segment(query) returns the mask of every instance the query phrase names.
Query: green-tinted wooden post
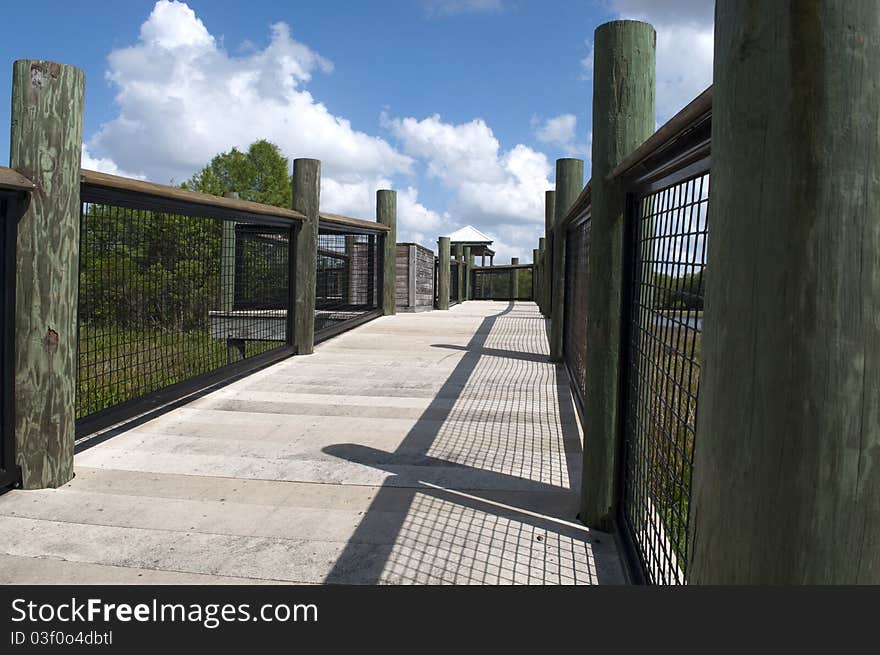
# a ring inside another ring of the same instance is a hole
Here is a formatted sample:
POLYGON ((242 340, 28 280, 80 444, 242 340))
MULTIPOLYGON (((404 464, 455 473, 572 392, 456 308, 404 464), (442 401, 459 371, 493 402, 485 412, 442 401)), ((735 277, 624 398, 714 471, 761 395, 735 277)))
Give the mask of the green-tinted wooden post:
POLYGON ((538 282, 538 263, 541 255, 538 248, 533 249, 532 270, 531 274, 532 276, 532 300, 537 303, 538 299, 536 293, 538 282))
POLYGON ((880 86, 875 75, 880 65, 880 15, 873 0, 761 3, 717 0, 715 31, 715 72, 707 283, 691 511, 689 582, 700 584, 880 584, 880 173, 880 86))
POLYGON ((293 333, 294 346, 297 354, 304 355, 314 353, 314 324, 316 287, 321 165, 319 159, 294 159, 292 189, 292 208, 304 214, 307 218, 301 225, 296 238, 296 259, 294 328, 293 333))
MULTIPOLYGON (((510 283, 512 298, 515 300, 519 297, 519 269, 511 269, 511 285, 510 283)), ((519 265, 519 258, 511 257, 511 265, 519 265)))
POLYGON ((13 64, 10 165, 37 185, 18 225, 15 324, 15 419, 16 459, 22 470, 22 486, 26 489, 53 488, 67 483, 73 476, 73 448, 75 436, 75 401, 77 374, 77 327, 80 217, 80 172, 85 74, 75 67, 46 61, 20 60, 13 64))
POLYGON ((383 275, 382 306, 384 315, 394 315, 396 311, 395 285, 396 277, 396 232, 397 210, 397 195, 395 190, 378 190, 377 195, 377 222, 390 227, 390 231, 383 237, 383 275))
POLYGON ((455 257, 458 263, 458 291, 457 302, 461 303, 464 297, 463 293, 464 289, 464 277, 465 273, 464 268, 464 248, 462 244, 455 244, 455 257))
POLYGON ((564 158, 556 161, 556 175, 555 214, 553 222, 552 242, 553 252, 551 293, 552 299, 551 316, 550 355, 551 361, 561 362, 563 357, 563 337, 565 254, 565 229, 561 227, 561 223, 583 189, 584 162, 578 159, 564 158))
POLYGON ((542 314, 546 315, 546 306, 547 304, 545 275, 546 277, 547 246, 546 248, 547 240, 545 236, 539 239, 539 251, 538 282, 536 292, 539 302, 539 308, 542 314))
MULTIPOLYGON (((224 312, 232 312, 234 308, 235 272, 236 239, 235 228, 236 223, 232 221, 223 221, 222 226, 221 251, 220 310, 224 312)), ((245 357, 245 341, 240 339, 227 339, 227 364, 239 361, 245 357)), ((224 194, 226 198, 239 199, 239 195, 236 191, 224 194)))
POLYGON ((438 309, 443 310, 448 310, 450 301, 450 276, 451 272, 450 261, 450 241, 449 237, 440 237, 438 241, 438 309))
POLYGON ((610 529, 619 443, 619 354, 623 332, 621 322, 623 282, 623 252, 625 220, 625 195, 621 182, 606 179, 616 165, 653 133, 655 122, 655 73, 656 33, 650 24, 634 21, 614 21, 597 27, 594 41, 591 241, 587 275, 587 342, 583 469, 580 519, 593 528, 610 529))
POLYGON ((472 264, 471 248, 468 246, 463 247, 464 267, 464 283, 463 296, 464 300, 470 300, 472 296, 471 292, 472 264))
POLYGON ((552 229, 555 217, 556 192, 552 190, 545 191, 545 239, 546 245, 542 276, 543 282, 543 295, 544 303, 543 312, 545 317, 550 318, 551 314, 553 298, 551 293, 552 283, 553 238, 552 229))

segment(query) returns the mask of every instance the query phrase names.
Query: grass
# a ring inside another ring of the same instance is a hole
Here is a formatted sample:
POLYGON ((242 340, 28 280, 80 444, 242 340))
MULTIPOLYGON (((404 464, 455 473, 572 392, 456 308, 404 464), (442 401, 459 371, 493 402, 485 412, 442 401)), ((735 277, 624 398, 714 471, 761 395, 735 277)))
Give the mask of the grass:
MULTIPOLYGON (((175 384, 218 369, 227 364, 227 349, 226 340, 210 338, 206 330, 177 331, 169 329, 130 330, 84 324, 80 326, 79 335, 77 392, 76 397, 76 417, 81 418, 93 413, 165 388, 175 384)), ((245 354, 249 357, 277 348, 279 344, 273 341, 248 341, 245 354)))

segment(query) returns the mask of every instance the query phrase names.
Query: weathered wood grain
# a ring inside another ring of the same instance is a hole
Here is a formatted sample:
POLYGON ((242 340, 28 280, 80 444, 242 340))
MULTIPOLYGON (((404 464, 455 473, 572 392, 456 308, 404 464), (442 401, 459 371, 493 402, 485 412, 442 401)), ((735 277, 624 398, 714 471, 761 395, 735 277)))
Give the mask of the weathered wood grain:
POLYGON ((451 254, 450 252, 451 246, 449 237, 440 237, 438 240, 438 257, 439 261, 438 278, 438 309, 443 310, 448 310, 450 301, 450 286, 451 268, 450 264, 451 254))
POLYGON ((292 187, 292 199, 293 209, 305 216, 296 237, 296 258, 295 262, 293 336, 296 353, 302 355, 312 354, 314 350, 314 322, 316 287, 317 251, 320 193, 321 163, 318 159, 294 159, 292 187))
POLYGON ((383 287, 381 291, 381 305, 384 316, 396 314, 395 289, 395 273, 397 205, 397 195, 395 190, 378 190, 376 204, 377 223, 383 225, 388 228, 383 241, 383 287))
POLYGON ((689 579, 694 583, 797 584, 879 584, 880 580, 880 118, 880 18, 875 1, 784 3, 720 0, 717 4, 708 259, 702 371, 695 446, 689 579))
POLYGON ((556 161, 556 176, 555 211, 553 232, 552 293, 550 348, 551 361, 561 362, 563 357, 563 339, 565 252, 565 231, 562 221, 578 197, 583 188, 584 162, 578 159, 564 158, 556 161))
POLYGON ((27 209, 18 223, 15 324, 15 409, 16 459, 22 470, 22 486, 26 489, 58 487, 73 477, 73 447, 75 435, 75 397, 77 374, 77 325, 80 212, 80 170, 85 74, 75 67, 46 61, 20 60, 13 63, 11 167, 35 184, 27 209))
POLYGON ((592 165, 590 201, 592 207, 590 253, 587 270, 587 326, 586 389, 584 405, 584 470, 580 518, 589 526, 610 526, 620 437, 619 404, 620 343, 623 336, 621 320, 622 313, 625 217, 625 192, 620 179, 608 179, 608 174, 630 153, 641 145, 655 130, 655 85, 656 33, 650 24, 634 21, 614 21, 597 27, 595 34, 592 165))

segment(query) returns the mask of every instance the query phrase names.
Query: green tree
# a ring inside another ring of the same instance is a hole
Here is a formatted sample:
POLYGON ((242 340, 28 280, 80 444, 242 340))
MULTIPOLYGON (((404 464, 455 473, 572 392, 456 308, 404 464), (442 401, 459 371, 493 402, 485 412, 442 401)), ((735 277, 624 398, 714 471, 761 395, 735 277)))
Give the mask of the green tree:
POLYGON ((258 140, 250 145, 246 153, 234 148, 228 152, 215 156, 207 166, 182 185, 186 189, 221 196, 229 192, 237 192, 242 199, 290 209, 292 198, 291 179, 289 173, 289 160, 281 154, 278 146, 266 140, 258 140))

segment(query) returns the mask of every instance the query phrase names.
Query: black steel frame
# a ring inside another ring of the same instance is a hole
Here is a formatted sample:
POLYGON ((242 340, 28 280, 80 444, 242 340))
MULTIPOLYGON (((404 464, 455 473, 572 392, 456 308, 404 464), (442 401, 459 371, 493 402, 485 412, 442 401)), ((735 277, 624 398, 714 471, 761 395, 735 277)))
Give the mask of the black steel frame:
POLYGON ((383 315, 381 296, 384 284, 384 241, 387 236, 386 232, 336 223, 330 221, 320 220, 319 225, 319 243, 321 234, 369 236, 374 238, 375 257, 368 257, 370 269, 367 274, 368 282, 370 288, 366 293, 374 298, 374 308, 361 313, 357 316, 320 329, 315 326, 314 340, 316 344, 324 341, 368 322, 383 315))
MULTIPOLYGON (((619 414, 621 436, 619 450, 614 512, 616 536, 626 563, 630 579, 636 583, 686 583, 688 547, 675 548, 675 553, 646 552, 645 545, 638 542, 637 529, 631 522, 627 512, 630 495, 632 456, 645 456, 631 452, 635 446, 632 407, 638 396, 640 380, 635 342, 638 337, 635 326, 639 325, 637 289, 641 283, 642 259, 641 236, 643 200, 653 194, 692 182, 709 174, 711 167, 711 113, 694 121, 691 127, 647 158, 625 175, 627 228, 625 239, 622 333, 620 363, 621 388, 619 414), (666 566, 671 560, 680 565, 682 576, 656 577, 656 565, 661 558, 666 566)), ((690 493, 689 478, 686 491, 690 493)))
POLYGON ((288 240, 288 286, 290 297, 286 318, 286 340, 284 344, 267 352, 224 365, 216 369, 81 417, 76 422, 76 439, 79 440, 111 426, 158 409, 186 396, 260 369, 295 354, 293 343, 293 324, 296 307, 295 301, 296 239, 301 224, 288 218, 248 212, 212 205, 179 200, 145 193, 109 188, 82 183, 80 193, 82 206, 95 204, 150 211, 239 223, 268 226, 286 231, 288 240))
POLYGON ((449 304, 450 307, 459 303, 460 272, 461 263, 453 259, 450 263, 450 276, 449 295, 450 293, 449 304))
POLYGON ((2 190, 0 194, 0 217, 3 221, 0 231, 0 258, 3 274, 0 290, 0 493, 20 483, 21 471, 16 462, 14 403, 14 336, 15 328, 14 324, 16 284, 16 254, 17 224, 29 201, 29 195, 22 192, 2 190))

